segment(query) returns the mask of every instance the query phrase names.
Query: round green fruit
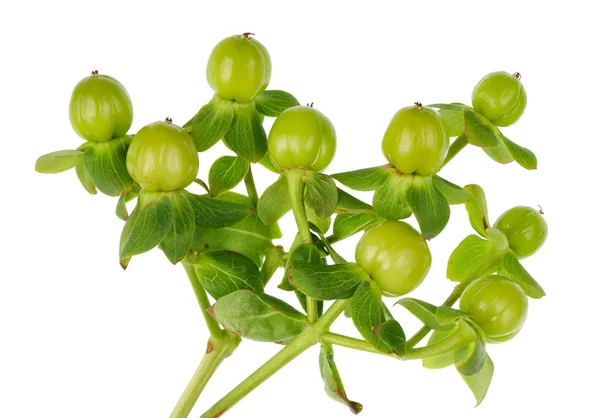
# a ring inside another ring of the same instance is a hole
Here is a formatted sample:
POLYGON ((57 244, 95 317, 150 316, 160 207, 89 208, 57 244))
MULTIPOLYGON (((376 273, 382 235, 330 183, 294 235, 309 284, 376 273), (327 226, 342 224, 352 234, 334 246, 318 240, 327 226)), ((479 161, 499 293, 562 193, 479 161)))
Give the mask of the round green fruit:
POLYGON ((72 93, 69 106, 69 113, 71 125, 77 134, 88 141, 101 142, 125 135, 131 126, 133 118, 133 109, 131 99, 122 84, 112 77, 105 75, 99 75, 97 71, 93 71, 91 76, 85 78, 76 85, 72 93))
POLYGON ((494 227, 501 230, 506 236, 510 247, 519 258, 525 258, 532 255, 540 249, 546 240, 548 232, 547 224, 540 210, 524 206, 519 206, 510 209, 503 213, 495 222, 494 227))
POLYGON ((497 126, 503 127, 512 125, 520 118, 524 111, 527 103, 527 97, 526 92, 520 80, 520 74, 516 73, 512 75, 506 72, 494 72, 485 76, 475 87, 472 93, 472 103, 474 110, 480 113, 497 126))
POLYGON ((419 233, 407 223, 399 221, 386 221, 366 231, 356 247, 356 261, 371 277, 378 285, 384 294, 388 296, 399 296, 407 294, 419 286, 426 276, 430 268, 432 259, 427 243, 419 233))
POLYGON ((471 283, 465 290, 460 301, 460 310, 472 315, 475 321, 484 331, 489 342, 500 343, 511 339, 520 331, 526 319, 528 307, 528 299, 521 287, 515 283, 501 276, 494 275, 478 279, 471 283))
POLYGON ((242 35, 236 35, 226 38, 217 44, 210 55, 206 72, 208 82, 212 89, 222 98, 238 102, 245 103, 252 101, 257 95, 267 88, 271 75, 271 62, 269 54, 265 47, 247 33, 242 35))
POLYGON ((326 168, 333 159, 336 148, 336 134, 333 125, 329 119, 319 111, 309 106, 297 106, 286 109, 276 120, 269 133, 268 140, 268 149, 272 162, 281 169, 298 168, 305 168, 320 171, 326 168))
POLYGON ((382 146, 383 152, 386 158, 396 169, 405 174, 417 174, 427 176, 434 174, 440 169, 447 154, 449 145, 449 138, 446 128, 446 124, 438 112, 430 108, 423 107, 418 102, 414 106, 406 107, 398 111, 392 119, 384 135, 382 146))
POLYGON ((198 154, 190 135, 181 128, 172 124, 168 118, 167 121, 161 121, 150 124, 142 128, 134 137, 127 153, 126 161, 127 169, 132 178, 145 190, 154 192, 161 191, 173 191, 185 188, 196 178, 199 166, 198 154))

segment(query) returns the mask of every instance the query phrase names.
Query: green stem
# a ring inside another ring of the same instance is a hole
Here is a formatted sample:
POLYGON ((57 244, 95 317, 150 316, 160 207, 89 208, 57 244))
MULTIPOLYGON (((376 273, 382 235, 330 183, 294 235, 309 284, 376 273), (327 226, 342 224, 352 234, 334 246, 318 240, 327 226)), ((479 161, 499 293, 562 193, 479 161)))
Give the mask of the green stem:
POLYGON ((266 380, 310 347, 316 344, 319 340, 319 333, 313 326, 309 326, 291 342, 247 378, 204 413, 200 418, 216 418, 221 416, 238 402, 266 380))
MULTIPOLYGON (((465 288, 475 279, 470 279, 462 282, 455 286, 455 287, 450 295, 443 304, 443 306, 452 307, 458 300, 461 296, 465 288)), ((412 336, 406 343, 406 348, 409 349, 414 347, 424 338, 428 335, 431 330, 431 328, 427 326, 423 326, 419 331, 412 336)))
POLYGON ((315 325, 316 328, 321 332, 327 332, 335 320, 343 313, 346 308, 350 303, 350 299, 340 299, 335 301, 319 319, 315 325))
POLYGON ((208 311, 211 305, 205 290, 199 280, 194 267, 188 263, 182 263, 193 289, 200 307, 208 329, 212 337, 217 340, 223 338, 224 332, 219 325, 210 315, 208 311))
POLYGON ((249 164, 248 171, 244 178, 244 182, 246 187, 248 196, 253 204, 255 206, 259 198, 256 187, 252 171, 252 164, 249 164))
MULTIPOLYGON (((296 222, 302 243, 312 243, 312 238, 304 204, 304 182, 302 178, 305 173, 299 169, 290 169, 281 174, 287 176, 288 187, 292 209, 296 222)), ((307 295, 307 314, 309 323, 314 323, 318 318, 318 306, 316 301, 307 295)))
POLYGON ((376 349, 373 345, 366 341, 334 333, 328 332, 321 336, 321 341, 327 343, 345 347, 361 351, 379 354, 386 355, 399 359, 399 357, 393 354, 388 354, 380 351, 376 349))
POLYGON ((227 333, 222 339, 214 339, 211 337, 208 342, 206 352, 194 374, 171 414, 169 418, 187 418, 198 399, 201 393, 216 370, 224 360, 232 354, 241 341, 240 337, 236 335, 227 333))
POLYGON ((443 167, 448 163, 464 148, 468 145, 467 139, 464 133, 462 133, 456 138, 450 146, 446 157, 442 165, 443 167))
MULTIPOLYGON (((439 356, 453 352, 461 348, 465 347, 468 342, 469 335, 466 333, 465 328, 459 326, 458 330, 449 337, 437 343, 419 348, 406 348, 404 359, 407 360, 413 360, 430 358, 439 356)), ((468 328, 470 326, 466 325, 464 326, 468 328)))
POLYGON ((263 281, 263 285, 266 286, 278 268, 282 266, 281 257, 283 253, 283 249, 278 246, 274 246, 265 252, 265 258, 263 264, 261 268, 261 273, 263 281))
POLYGON ((323 234, 319 234, 319 235, 327 250, 333 261, 337 264, 347 264, 347 261, 340 255, 336 252, 330 244, 327 239, 323 234))

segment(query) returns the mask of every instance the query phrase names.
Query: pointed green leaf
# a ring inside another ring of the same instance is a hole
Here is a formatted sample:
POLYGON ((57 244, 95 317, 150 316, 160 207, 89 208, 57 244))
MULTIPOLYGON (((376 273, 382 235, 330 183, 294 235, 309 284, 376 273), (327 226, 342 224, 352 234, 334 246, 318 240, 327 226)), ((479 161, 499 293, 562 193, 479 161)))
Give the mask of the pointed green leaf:
POLYGON ((376 325, 372 328, 373 333, 386 343, 393 353, 401 357, 404 355, 406 338, 405 334, 400 324, 395 319, 390 319, 383 323, 376 325))
POLYGON ((126 205, 127 200, 127 196, 125 195, 121 195, 118 200, 115 212, 118 218, 124 221, 127 221, 129 214, 126 205))
POLYGON ((211 196, 217 196, 233 188, 243 180, 249 169, 249 163, 245 160, 239 157, 223 156, 216 160, 213 164, 210 169, 208 178, 211 196))
POLYGON ((280 174, 281 170, 277 167, 275 166, 270 157, 268 151, 267 152, 264 156, 262 157, 258 163, 259 164, 270 171, 277 174, 280 174))
POLYGON ((464 132, 464 115, 463 108, 467 106, 458 103, 452 103, 459 108, 447 109, 449 108, 439 108, 439 112, 446 124, 447 132, 450 137, 456 137, 464 132))
POLYGON ((385 183, 390 175, 395 172, 395 168, 388 166, 379 166, 353 171, 334 174, 331 177, 351 189, 359 191, 372 191, 377 189, 385 183))
POLYGON ((257 206, 258 215, 266 225, 271 225, 277 222, 284 215, 291 210, 291 203, 288 189, 287 178, 282 175, 277 181, 267 188, 259 199, 257 206))
POLYGON ((285 343, 294 338, 303 331, 308 324, 305 316, 283 301, 265 294, 253 292, 253 290, 241 289, 220 298, 208 311, 214 319, 228 330, 241 336, 256 341, 285 343))
POLYGON ((491 227, 486 229, 486 233, 493 249, 500 252, 503 252, 509 249, 508 239, 504 233, 500 230, 496 228, 491 227))
POLYGON ((336 241, 340 241, 357 233, 367 229, 380 221, 374 213, 362 213, 352 214, 345 214, 337 215, 334 221, 333 231, 333 235, 336 241))
POLYGON ((337 188, 333 179, 329 176, 322 173, 310 170, 306 172, 306 173, 302 178, 305 183, 305 188, 306 190, 304 199, 306 206, 311 207, 322 220, 333 214, 338 202, 337 188))
POLYGON ((448 222, 450 217, 450 208, 448 202, 442 194, 433 185, 432 177, 414 176, 412 184, 406 195, 406 199, 419 224, 422 236, 428 240, 434 238, 444 229, 448 222))
POLYGON ((348 399, 345 389, 336 365, 334 361, 334 356, 333 349, 330 344, 322 343, 319 358, 320 373, 325 385, 325 390, 329 397, 334 400, 348 406, 352 413, 356 415, 361 412, 363 408, 361 404, 348 399))
POLYGON ((439 109, 454 110, 461 110, 466 109, 464 108, 470 109, 469 107, 465 105, 460 103, 456 103, 444 104, 439 103, 437 104, 433 104, 427 105, 427 107, 431 107, 439 109))
MULTIPOLYGON (((510 153, 505 145, 503 140, 500 140, 496 147, 488 148, 482 148, 485 153, 493 160, 501 164, 507 164, 515 160, 510 153)), ((501 135, 499 130, 497 130, 496 133, 501 135)))
POLYGON ((201 253, 194 263, 194 267, 201 283, 205 289, 211 296, 217 300, 237 290, 244 289, 252 290, 256 293, 263 293, 263 285, 261 273, 255 263, 251 260, 243 255, 227 251, 219 250, 214 250, 201 253))
POLYGON ((323 234, 327 233, 331 225, 331 218, 330 216, 323 219, 316 214, 315 210, 310 207, 306 206, 306 213, 308 222, 311 229, 312 230, 317 233, 323 234))
POLYGON ((462 204, 468 201, 471 197, 471 193, 467 190, 440 177, 434 174, 433 179, 433 185, 444 197, 450 205, 462 204))
POLYGON ((171 263, 175 264, 185 258, 192 246, 194 241, 196 217, 194 208, 190 202, 189 196, 192 195, 185 191, 183 191, 173 193, 171 200, 173 207, 173 218, 172 227, 169 232, 160 244, 160 247, 171 263))
POLYGON ((488 354, 486 354, 482 368, 476 374, 466 375, 459 372, 462 378, 471 390, 476 399, 476 406, 480 405, 484 399, 491 383, 494 371, 494 365, 488 354))
POLYGON ((199 185, 208 193, 210 193, 209 187, 208 186, 202 179, 198 178, 196 178, 195 180, 194 178, 194 183, 198 184, 199 185))
POLYGON ((191 121, 187 124, 186 129, 189 129, 197 149, 200 153, 209 149, 225 136, 232 124, 234 117, 233 102, 222 99, 215 94, 210 102, 201 108, 191 121))
POLYGON ((456 309, 442 305, 442 306, 437 307, 435 314, 436 320, 440 325, 444 326, 452 324, 456 322, 457 320, 471 317, 471 315, 456 309))
POLYGON ((534 153, 528 149, 524 147, 520 146, 509 140, 509 139, 502 135, 502 138, 505 146, 510 154, 518 164, 527 169, 532 170, 537 169, 537 159, 534 153))
POLYGON ((81 163, 75 167, 76 174, 78 178, 85 190, 89 193, 93 195, 97 194, 97 190, 90 175, 85 163, 81 163))
POLYGON ((354 295, 351 300, 351 310, 353 322, 362 336, 381 352, 390 353, 392 352, 388 344, 373 332, 373 327, 386 321, 386 317, 381 298, 382 296, 381 291, 374 281, 370 280, 364 282, 358 286, 354 295))
POLYGON ((495 126, 487 119, 475 111, 463 108, 465 124, 465 134, 469 143, 481 147, 496 147, 499 142, 495 134, 495 126))
MULTIPOLYGON (((126 222, 121 235, 120 244, 120 259, 125 260, 142 253, 148 251, 156 246, 164 239, 171 229, 173 220, 173 205, 169 197, 162 193, 158 192, 151 192, 141 191, 136 207, 126 222)), ((123 262, 127 265, 127 260, 123 262)))
MULTIPOLYGON (((457 351, 453 351, 438 356, 426 358, 422 360, 423 367, 430 369, 442 369, 454 365, 457 357, 457 351)), ((458 324, 455 324, 454 326, 448 329, 440 330, 434 330, 425 346, 433 346, 447 339, 458 331, 458 324)), ((464 352, 466 349, 460 349, 459 350, 464 352)))
POLYGON ((359 285, 364 282, 370 280, 369 276, 358 264, 352 263, 345 264, 325 265, 319 262, 315 263, 299 262, 288 262, 287 271, 288 280, 292 286, 308 296, 321 300, 349 299, 353 295, 359 285))
POLYGON ((352 213, 358 213, 373 212, 372 206, 354 197, 341 189, 337 188, 338 200, 335 212, 339 214, 352 213))
POLYGON ((99 191, 107 195, 112 196, 119 196, 128 192, 134 187, 134 182, 127 171, 126 162, 126 156, 132 137, 128 135, 119 138, 115 138, 104 142, 93 142, 89 141, 80 146, 79 150, 85 152, 84 163, 93 182, 99 191))
POLYGON ((63 150, 50 153, 39 157, 35 165, 35 170, 40 173, 54 174, 66 171, 79 165, 84 161, 84 153, 78 150, 63 150))
POLYGON ((393 174, 388 177, 388 180, 375 191, 373 199, 373 206, 377 215, 386 219, 394 220, 408 218, 412 213, 407 200, 407 194, 412 184, 414 175, 403 175, 393 174))
POLYGON ((474 230, 482 236, 487 236, 486 231, 490 226, 488 215, 487 203, 484 191, 479 185, 473 184, 465 186, 465 189, 471 193, 471 198, 464 204, 468 213, 470 223, 474 230))
POLYGON ((509 279, 520 285, 524 292, 530 297, 537 299, 541 298, 546 295, 543 289, 527 271, 521 264, 514 252, 508 251, 502 260, 502 266, 503 272, 507 277, 509 279))
POLYGON ((230 127, 223 139, 226 145, 239 156, 251 162, 258 162, 267 153, 267 137, 253 102, 245 104, 243 103, 233 103, 234 116, 230 127))
POLYGON ((459 359, 455 364, 457 369, 461 375, 472 375, 478 373, 485 363, 486 353, 485 341, 486 339, 485 335, 479 326, 472 321, 467 323, 473 328, 475 336, 474 340, 467 348, 467 352, 464 358, 459 359))
POLYGON ((434 330, 447 329, 448 326, 439 324, 436 317, 436 313, 437 307, 427 302, 412 298, 403 298, 395 303, 398 304, 405 308, 427 326, 434 330))
POLYGON ((206 195, 199 195, 189 194, 188 198, 196 214, 196 226, 201 228, 214 229, 232 226, 243 220, 253 212, 254 208, 250 203, 244 204, 211 198, 206 195))
POLYGON ((299 105, 298 100, 291 94, 281 90, 266 90, 256 96, 255 101, 256 105, 256 109, 260 114, 271 117, 277 117, 286 109, 299 105))
POLYGON ((482 277, 493 272, 497 267, 501 260, 502 252, 495 250, 490 241, 481 238, 475 235, 469 235, 463 240, 451 254, 448 261, 446 274, 449 279, 453 281, 460 282, 476 278, 482 277))

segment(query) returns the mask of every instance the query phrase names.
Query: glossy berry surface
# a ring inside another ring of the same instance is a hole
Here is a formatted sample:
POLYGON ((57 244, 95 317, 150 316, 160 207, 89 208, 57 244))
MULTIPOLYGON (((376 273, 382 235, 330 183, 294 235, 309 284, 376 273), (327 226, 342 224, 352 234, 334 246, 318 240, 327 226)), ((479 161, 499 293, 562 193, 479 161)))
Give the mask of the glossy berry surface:
POLYGON ((540 211, 530 207, 523 206, 519 206, 510 209, 503 213, 495 222, 494 227, 501 230, 507 237, 510 247, 520 259, 531 256, 541 248, 547 238, 548 230, 547 224, 543 216, 540 211))
POLYGON ((520 80, 520 76, 517 72, 513 75, 501 71, 491 73, 485 76, 475 87, 472 93, 472 103, 474 110, 480 113, 497 126, 504 127, 514 124, 522 115, 527 104, 527 97, 526 92, 520 80))

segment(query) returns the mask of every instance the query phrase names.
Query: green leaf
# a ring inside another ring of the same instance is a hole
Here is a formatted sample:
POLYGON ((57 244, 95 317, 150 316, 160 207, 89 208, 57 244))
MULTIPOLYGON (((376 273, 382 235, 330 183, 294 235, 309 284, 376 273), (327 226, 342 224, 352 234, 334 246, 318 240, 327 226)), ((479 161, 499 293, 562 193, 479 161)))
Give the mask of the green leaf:
POLYGON ((128 192, 134 187, 134 182, 127 171, 126 162, 126 154, 132 139, 133 138, 127 135, 122 137, 103 142, 93 142, 89 141, 80 146, 79 150, 85 152, 84 163, 92 181, 101 192, 109 196, 119 196, 128 192))
POLYGON ((470 279, 482 277, 492 272, 499 263, 501 259, 502 253, 495 250, 490 241, 481 238, 475 235, 469 235, 463 240, 451 254, 448 261, 446 274, 451 281, 462 282, 470 279))
POLYGON ((474 230, 482 236, 487 236, 486 231, 490 225, 488 215, 487 203, 484 191, 481 187, 475 184, 465 186, 465 189, 471 193, 471 198, 464 204, 468 213, 470 223, 474 230))
POLYGON ((334 361, 334 355, 332 346, 322 342, 319 358, 320 373, 325 385, 325 390, 329 397, 334 400, 348 406, 352 413, 356 415, 362 411, 363 406, 359 403, 349 400, 336 365, 334 361))
POLYGON ((129 214, 127 210, 126 203, 126 195, 121 195, 118 200, 115 212, 118 218, 124 221, 127 221, 129 214))
POLYGON ((454 323, 460 319, 469 318, 471 317, 471 315, 456 309, 442 305, 442 306, 437 307, 435 314, 437 323, 443 326, 449 325, 454 323))
POLYGON ((339 214, 350 213, 358 213, 373 212, 372 206, 354 197, 341 189, 337 188, 338 200, 335 212, 339 214))
POLYGON ((222 250, 214 250, 201 253, 194 263, 195 270, 201 283, 205 289, 211 296, 217 300, 229 294, 241 289, 245 289, 252 290, 257 293, 263 293, 263 283, 261 274, 255 263, 251 260, 243 255, 222 250))
POLYGON ((477 373, 468 375, 463 374, 459 370, 459 373, 464 381, 468 385, 476 399, 476 406, 480 405, 484 399, 491 383, 494 371, 494 365, 488 354, 486 353, 483 365, 477 373))
MULTIPOLYGON (((440 369, 454 365, 460 354, 456 351, 453 351, 437 356, 424 359, 422 361, 423 366, 428 369, 440 369)), ((432 346, 442 342, 452 336, 458 329, 458 324, 455 324, 454 326, 448 329, 440 330, 434 330, 425 346, 432 346)), ((466 349, 459 349, 458 351, 462 351, 463 356, 466 349)))
POLYGON ((382 352, 389 353, 392 351, 387 343, 373 332, 373 327, 386 321, 385 312, 382 305, 381 295, 381 291, 374 281, 370 280, 364 282, 358 286, 354 295, 351 300, 351 308, 352 318, 354 323, 361 335, 377 349, 382 352))
POLYGON ((444 197, 450 205, 462 204, 468 201, 471 197, 471 193, 467 190, 440 177, 434 174, 433 179, 433 185, 444 197))
POLYGON ((502 136, 503 142, 508 151, 515 161, 520 165, 525 168, 529 170, 533 170, 537 169, 537 159, 534 153, 528 149, 524 147, 518 145, 508 139, 504 135, 500 134, 502 136))
POLYGON ((317 233, 324 234, 328 231, 331 225, 331 218, 330 216, 323 219, 318 216, 314 210, 310 207, 306 206, 306 213, 310 228, 317 233))
POLYGON ((543 289, 527 271, 521 264, 514 252, 508 250, 505 254, 502 260, 502 265, 503 273, 511 280, 518 284, 528 296, 537 299, 541 298, 546 295, 543 289))
POLYGON ((261 159, 258 163, 270 171, 277 174, 280 174, 281 170, 277 167, 275 166, 270 157, 268 151, 267 152, 261 159))
POLYGON ((206 195, 199 195, 189 194, 188 198, 196 214, 196 226, 201 228, 214 229, 226 227, 234 225, 241 221, 252 213, 254 209, 250 202, 244 204, 211 198, 206 195))
POLYGON ((306 172, 306 173, 302 178, 305 183, 305 188, 306 190, 304 199, 306 206, 311 207, 321 219, 325 219, 333 214, 338 202, 337 188, 333 179, 329 176, 322 173, 310 170, 306 172))
POLYGON ((333 235, 336 241, 340 241, 357 233, 367 229, 380 221, 374 213, 364 213, 352 214, 347 214, 337 215, 334 221, 333 231, 333 235))
POLYGON ((414 176, 412 184, 406 195, 406 199, 419 224, 422 236, 428 240, 434 238, 444 229, 448 222, 450 217, 450 208, 448 202, 442 194, 433 185, 432 177, 414 176))
POLYGON ((78 150, 62 150, 46 154, 38 158, 35 165, 35 170, 40 173, 53 174, 66 171, 79 165, 83 162, 85 154, 78 150))
POLYGON ((427 326, 434 330, 448 329, 448 326, 439 324, 437 320, 436 313, 437 307, 424 301, 412 298, 403 298, 395 303, 402 306, 427 326))
POLYGON ((198 184, 199 185, 208 193, 210 193, 209 187, 208 186, 202 179, 198 178, 196 178, 195 180, 194 178, 194 183, 198 184))
MULTIPOLYGON (((203 251, 206 249, 215 250, 227 250, 242 254, 254 261, 259 266, 261 266, 264 255, 273 246, 272 239, 281 237, 281 232, 276 224, 267 227, 260 219, 255 211, 236 224, 218 229, 196 228, 196 232, 194 240, 193 248, 203 251)), ((240 194, 231 192, 227 192, 215 198, 216 199, 239 204, 245 206, 251 206, 252 204, 249 198, 240 194)))
POLYGON ((210 168, 208 180, 209 182, 210 193, 212 197, 217 196, 233 188, 243 180, 249 169, 249 163, 245 160, 239 157, 223 156, 216 160, 210 168))
POLYGON ((400 324, 395 319, 391 319, 377 325, 372 328, 373 333, 389 346, 393 353, 401 357, 404 355, 406 338, 405 334, 400 324))
POLYGON ((325 265, 320 262, 313 263, 289 261, 287 267, 287 276, 289 281, 292 286, 308 296, 321 300, 349 299, 354 293, 359 285, 364 282, 370 280, 369 276, 358 264, 352 263, 345 264, 325 265))
POLYGON ((196 221, 196 216, 194 208, 190 202, 189 193, 185 191, 181 191, 172 193, 171 201, 173 205, 173 216, 172 227, 166 236, 160 244, 160 248, 165 254, 171 263, 175 264, 185 258, 193 244, 194 240, 196 221))
POLYGON ((439 108, 439 112, 446 124, 448 135, 451 137, 456 137, 464 132, 464 114, 463 110, 466 106, 459 103, 454 103, 458 108, 449 109, 447 108, 439 108))
POLYGON ((263 115, 271 117, 277 117, 286 109, 299 105, 298 100, 291 94, 281 90, 266 90, 256 96, 255 100, 256 106, 256 110, 263 115))
POLYGON ((354 171, 339 173, 331 175, 331 177, 346 186, 354 190, 361 191, 372 191, 377 189, 383 185, 391 174, 395 172, 395 169, 389 166, 376 166, 378 167, 373 167, 354 171))
POLYGON ((126 222, 121 235, 120 244, 120 257, 122 265, 125 269, 131 257, 145 252, 157 246, 168 234, 172 226, 173 220, 173 204, 167 195, 159 192, 153 192, 141 191, 137 204, 133 212, 126 222))
POLYGON ((251 162, 257 163, 267 153, 267 137, 253 102, 245 104, 239 103, 233 103, 234 117, 230 127, 223 139, 226 145, 239 156, 251 162))
MULTIPOLYGON (((490 148, 482 148, 485 153, 493 160, 501 164, 507 164, 515 160, 514 159, 508 150, 504 143, 504 141, 500 140, 498 146, 490 148)), ((497 130, 496 133, 499 134, 499 130, 497 130)))
POLYGON ((491 244, 493 249, 499 252, 503 252, 509 249, 509 244, 508 239, 504 233, 500 230, 496 228, 491 227, 486 229, 486 233, 491 244))
POLYGON ((191 122, 191 134, 198 151, 203 152, 209 149, 222 139, 231 127, 234 117, 233 102, 222 99, 215 94, 210 102, 201 108, 191 122))
POLYGON ((409 217, 412 213, 407 200, 406 196, 412 184, 414 175, 402 175, 394 174, 389 176, 387 181, 376 190, 373 199, 373 204, 376 214, 384 218, 392 220, 403 219, 409 217))
POLYGON ((457 369, 461 375, 472 375, 478 373, 485 363, 486 353, 485 341, 486 339, 485 335, 479 326, 476 323, 472 322, 467 322, 473 329, 475 336, 474 341, 467 346, 467 351, 463 358, 459 359, 455 364, 457 369))
POLYGON ((241 336, 256 341, 285 343, 291 340, 301 333, 308 324, 305 316, 281 300, 265 294, 253 292, 252 290, 242 289, 233 292, 219 299, 209 310, 210 315, 228 330, 241 336))
POLYGON ((469 107, 463 104, 459 103, 444 104, 438 103, 440 104, 432 104, 425 106, 427 107, 431 107, 439 109, 456 110, 464 110, 465 108, 470 109, 469 107))
POLYGON ((481 147, 496 147, 499 142, 495 134, 495 126, 487 119, 475 111, 463 108, 465 124, 465 134, 469 143, 481 147))
POLYGON ((267 188, 259 199, 257 206, 258 215, 267 226, 275 223, 288 212, 291 210, 291 202, 288 189, 287 178, 282 175, 277 181, 267 188))
POLYGON ((85 190, 89 193, 93 195, 97 194, 97 190, 86 166, 84 162, 75 167, 76 174, 78 178, 85 190))

